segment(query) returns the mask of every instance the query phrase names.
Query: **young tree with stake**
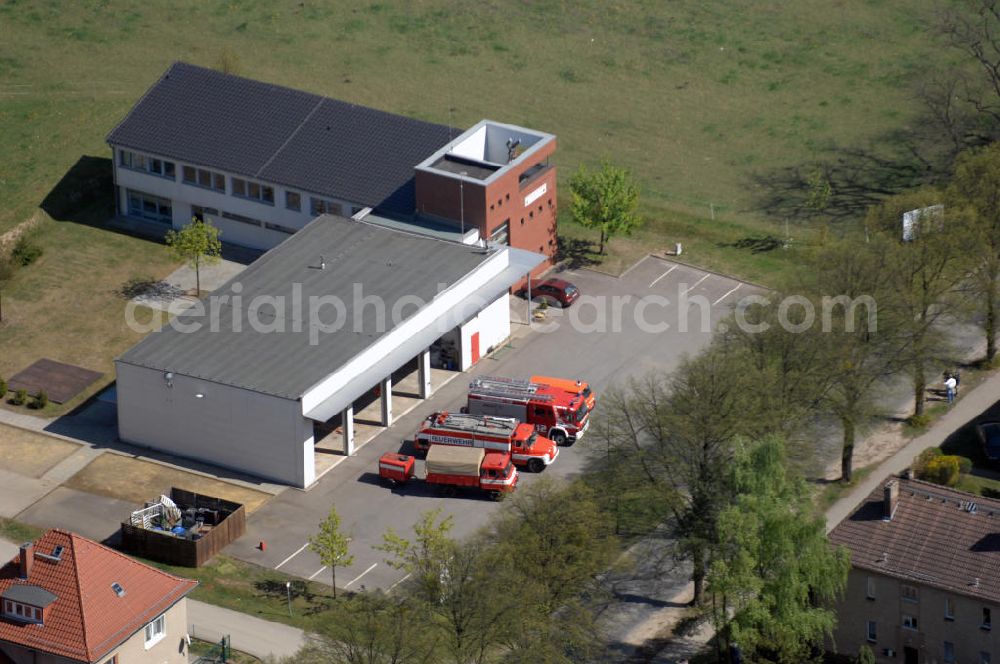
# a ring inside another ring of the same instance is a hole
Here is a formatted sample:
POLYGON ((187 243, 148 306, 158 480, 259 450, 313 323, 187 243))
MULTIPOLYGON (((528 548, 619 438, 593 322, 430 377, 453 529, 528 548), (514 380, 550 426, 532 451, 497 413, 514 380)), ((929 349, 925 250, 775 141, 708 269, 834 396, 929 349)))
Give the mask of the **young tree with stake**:
POLYGON ((309 539, 309 548, 320 557, 320 561, 331 568, 334 599, 337 595, 336 580, 336 567, 341 566, 350 566, 353 562, 353 556, 348 553, 350 538, 341 529, 341 520, 335 507, 331 507, 329 514, 324 521, 320 523, 320 531, 309 539))
POLYGON ((202 264, 211 265, 219 262, 221 254, 220 230, 212 225, 210 220, 201 220, 196 217, 179 231, 170 230, 166 233, 165 239, 171 254, 178 260, 185 261, 196 273, 196 294, 199 298, 201 294, 200 281, 200 268, 202 264))

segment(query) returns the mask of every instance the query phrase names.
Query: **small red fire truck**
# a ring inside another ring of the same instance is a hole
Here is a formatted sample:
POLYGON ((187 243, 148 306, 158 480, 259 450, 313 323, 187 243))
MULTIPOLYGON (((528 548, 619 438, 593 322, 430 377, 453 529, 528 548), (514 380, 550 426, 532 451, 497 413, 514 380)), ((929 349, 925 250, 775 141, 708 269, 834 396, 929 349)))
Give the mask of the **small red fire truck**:
POLYGON ((477 377, 470 384, 466 409, 469 414, 511 417, 533 426, 535 430, 559 445, 574 442, 583 436, 589 424, 589 410, 584 396, 571 393, 565 390, 525 380, 495 377, 477 377))
MULTIPOLYGON (((509 453, 492 452, 477 448, 442 445, 432 445, 425 460, 425 482, 446 487, 474 488, 487 492, 495 498, 515 490, 518 480, 518 474, 509 453)), ((395 483, 406 483, 415 476, 415 458, 410 455, 395 453, 384 453, 379 460, 379 475, 381 479, 395 483)))
POLYGON ((558 448, 552 441, 539 435, 530 424, 519 423, 515 418, 456 414, 441 412, 428 416, 414 437, 414 444, 417 451, 425 452, 434 444, 463 446, 510 453, 514 464, 518 466, 526 466, 530 472, 540 472, 555 460, 559 453, 558 448))

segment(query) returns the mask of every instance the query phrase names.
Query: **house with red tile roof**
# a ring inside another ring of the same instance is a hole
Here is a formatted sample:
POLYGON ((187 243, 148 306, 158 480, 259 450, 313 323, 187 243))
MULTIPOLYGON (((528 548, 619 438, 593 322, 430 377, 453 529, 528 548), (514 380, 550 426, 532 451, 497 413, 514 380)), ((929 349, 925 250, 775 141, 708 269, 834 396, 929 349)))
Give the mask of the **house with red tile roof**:
POLYGON ((92 664, 125 664, 132 662, 171 664, 187 662, 187 621, 185 597, 198 583, 155 569, 96 542, 64 530, 52 529, 35 542, 23 544, 16 557, 0 569, 0 664, 66 664, 80 662, 92 664))
POLYGON ((838 623, 834 636, 834 650, 855 657, 862 645, 869 645, 878 663, 927 664, 1000 664, 1000 501, 912 479, 892 478, 878 486, 854 511, 831 531, 829 540, 850 550, 852 565, 844 598, 837 607, 838 623), (993 631, 993 616, 998 618, 997 631, 993 631))

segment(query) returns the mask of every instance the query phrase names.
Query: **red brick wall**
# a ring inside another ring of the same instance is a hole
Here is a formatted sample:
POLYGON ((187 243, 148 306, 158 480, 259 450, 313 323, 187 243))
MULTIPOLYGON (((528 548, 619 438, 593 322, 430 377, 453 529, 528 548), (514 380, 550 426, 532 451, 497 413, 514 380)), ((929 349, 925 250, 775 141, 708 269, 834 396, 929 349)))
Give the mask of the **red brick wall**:
MULTIPOLYGON (((550 165, 522 184, 518 181, 521 174, 538 163, 543 163, 555 152, 556 142, 552 141, 521 166, 507 173, 486 187, 467 182, 464 186, 464 214, 466 229, 476 227, 486 239, 509 218, 511 246, 544 254, 550 258, 532 273, 540 274, 549 268, 556 253, 557 223, 557 169, 550 165), (525 205, 525 197, 544 186, 546 191, 530 204, 525 205)), ((439 175, 416 171, 416 203, 418 211, 455 220, 460 218, 460 194, 457 180, 439 175)))

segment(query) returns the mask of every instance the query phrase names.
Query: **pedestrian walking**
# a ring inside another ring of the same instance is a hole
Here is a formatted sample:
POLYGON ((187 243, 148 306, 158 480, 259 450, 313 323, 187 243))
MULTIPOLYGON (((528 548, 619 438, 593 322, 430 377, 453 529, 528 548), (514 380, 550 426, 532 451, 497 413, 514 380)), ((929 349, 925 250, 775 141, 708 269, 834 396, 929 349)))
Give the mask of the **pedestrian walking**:
POLYGON ((953 403, 956 393, 958 382, 954 375, 949 373, 944 383, 946 390, 947 400, 949 404, 953 403))

